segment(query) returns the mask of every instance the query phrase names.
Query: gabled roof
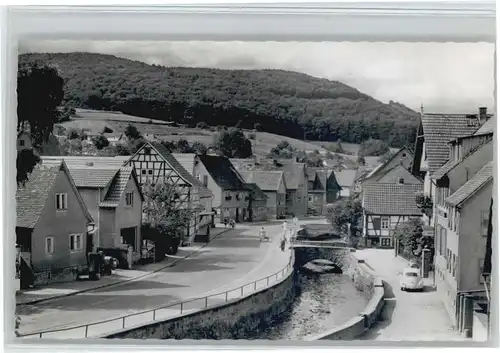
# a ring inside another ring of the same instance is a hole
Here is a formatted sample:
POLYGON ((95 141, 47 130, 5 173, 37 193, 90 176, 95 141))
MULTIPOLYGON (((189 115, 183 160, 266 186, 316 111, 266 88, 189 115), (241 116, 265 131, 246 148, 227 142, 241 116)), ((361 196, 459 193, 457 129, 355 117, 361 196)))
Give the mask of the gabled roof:
MULTIPOLYGON (((196 154, 192 153, 173 153, 174 158, 193 176, 196 154)), ((203 198, 212 197, 213 193, 206 187, 194 176, 194 185, 198 187, 199 192, 199 196, 203 198)))
MULTIPOLYGON (((402 147, 395 153, 385 162, 380 164, 374 169, 365 176, 364 179, 369 179, 376 176, 384 171, 384 168, 388 165, 396 158, 401 154, 404 154, 404 151, 411 155, 411 159, 413 159, 413 154, 410 150, 410 149, 406 147, 402 147)), ((386 173, 394 169, 394 167, 387 170, 385 170, 386 173)))
POLYGON ((30 229, 35 228, 44 210, 48 198, 60 172, 65 173, 74 192, 78 201, 80 204, 88 221, 93 223, 93 220, 79 193, 69 172, 65 163, 62 161, 58 163, 51 163, 47 165, 39 164, 35 167, 24 185, 18 187, 16 195, 16 211, 17 215, 16 226, 30 229))
POLYGON ((239 173, 247 183, 254 183, 258 185, 261 190, 268 191, 278 191, 280 183, 283 177, 284 173, 281 171, 267 171, 256 170, 252 171, 240 171, 239 173))
POLYGON ((428 170, 431 174, 442 166, 448 160, 449 154, 448 142, 458 137, 472 135, 478 129, 478 125, 471 124, 471 118, 467 115, 424 114, 421 119, 423 129, 425 146, 428 166, 428 170))
POLYGON ((128 160, 131 161, 146 147, 150 147, 154 149, 163 160, 173 169, 174 169, 182 180, 191 186, 195 184, 194 178, 191 173, 190 173, 180 164, 163 144, 156 142, 147 142, 128 160))
MULTIPOLYGON (((135 179, 136 185, 139 185, 135 172, 135 169, 132 167, 121 167, 114 178, 104 198, 104 200, 100 203, 100 207, 117 207, 119 204, 125 191, 127 183, 131 177, 135 179)), ((139 193, 143 202, 144 198, 142 191, 140 187, 138 187, 139 193)))
POLYGON ((493 180, 493 162, 489 162, 482 168, 470 179, 463 185, 454 193, 448 197, 445 201, 449 204, 453 206, 461 206, 465 202, 480 189, 490 181, 493 180))
POLYGON ((335 172, 336 179, 338 183, 341 187, 351 187, 354 183, 355 178, 356 174, 356 170, 352 169, 346 169, 339 171, 335 172))
POLYGON ((114 167, 118 168, 124 165, 130 158, 130 156, 117 156, 111 157, 89 156, 42 156, 41 158, 44 163, 51 160, 60 161, 63 159, 68 167, 71 168, 76 167, 85 168, 90 166, 99 167, 114 167))
POLYGON ((200 155, 199 158, 201 162, 205 167, 208 172, 219 187, 224 190, 247 190, 245 183, 234 167, 231 163, 228 158, 220 156, 212 155, 200 155))
POLYGON ((267 200, 267 197, 265 193, 259 188, 257 184, 253 183, 247 183, 246 185, 247 187, 250 191, 254 200, 257 201, 263 201, 267 200))
POLYGON ((474 148, 461 158, 456 160, 450 160, 448 161, 441 167, 430 176, 433 179, 438 180, 442 178, 446 175, 452 170, 460 164, 467 158, 472 154, 473 154, 481 148, 487 144, 492 141, 492 138, 489 138, 474 148))
POLYGON ((372 184, 368 184, 364 187, 363 196, 363 208, 366 214, 385 215, 421 215, 422 213, 417 206, 416 199, 417 194, 421 193, 423 189, 423 184, 404 184, 382 183, 374 183, 372 184))
MULTIPOLYGON (((264 170, 279 170, 283 171, 286 183, 286 189, 298 189, 300 183, 301 175, 306 173, 305 164, 296 162, 294 159, 268 159, 267 161, 263 161, 260 167, 264 170)), ((308 178, 304 175, 305 181, 306 183, 308 178)))
POLYGON ((106 168, 100 167, 90 167, 79 169, 81 168, 70 167, 70 173, 74 180, 76 186, 80 188, 103 188, 108 186, 120 169, 120 167, 110 167, 106 168))

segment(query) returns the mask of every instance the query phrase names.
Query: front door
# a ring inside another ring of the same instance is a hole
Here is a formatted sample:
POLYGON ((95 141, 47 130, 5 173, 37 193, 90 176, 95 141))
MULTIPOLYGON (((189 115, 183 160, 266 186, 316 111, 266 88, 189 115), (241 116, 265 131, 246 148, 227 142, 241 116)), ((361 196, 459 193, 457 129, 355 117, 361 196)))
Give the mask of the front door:
POLYGON ((136 251, 136 227, 130 227, 128 228, 122 228, 120 232, 122 239, 123 243, 132 246, 134 251, 136 251))
POLYGON ((238 222, 239 222, 239 208, 236 208, 236 212, 235 221, 238 222))

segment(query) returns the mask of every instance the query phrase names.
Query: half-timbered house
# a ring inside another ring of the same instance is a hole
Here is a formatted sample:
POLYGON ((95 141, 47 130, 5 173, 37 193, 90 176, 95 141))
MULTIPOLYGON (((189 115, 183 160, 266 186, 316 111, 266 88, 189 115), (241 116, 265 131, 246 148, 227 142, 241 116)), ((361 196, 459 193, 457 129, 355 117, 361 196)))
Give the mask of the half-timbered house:
POLYGON ((397 226, 407 221, 411 218, 421 218, 421 212, 416 201, 417 195, 422 192, 422 183, 418 184, 369 183, 364 187, 362 200, 363 214, 363 237, 365 241, 365 245, 369 247, 394 247, 393 231, 397 226))
POLYGON ((198 185, 194 179, 193 175, 186 170, 174 157, 162 143, 151 142, 147 142, 131 157, 123 164, 127 166, 133 166, 136 172, 140 185, 148 184, 165 183, 175 186, 177 193, 178 207, 192 210, 193 214, 189 227, 187 227, 185 236, 188 242, 192 242, 199 228, 200 198, 198 185))

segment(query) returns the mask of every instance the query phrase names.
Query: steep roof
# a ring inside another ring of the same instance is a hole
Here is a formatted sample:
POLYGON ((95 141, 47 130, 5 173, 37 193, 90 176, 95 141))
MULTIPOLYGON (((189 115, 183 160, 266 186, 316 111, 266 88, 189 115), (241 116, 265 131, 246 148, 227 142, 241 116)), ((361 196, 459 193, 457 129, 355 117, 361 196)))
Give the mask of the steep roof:
POLYGON ((246 190, 245 182, 242 179, 242 178, 231 163, 228 158, 220 156, 210 155, 200 155, 199 158, 205 167, 208 172, 217 184, 221 189, 230 190, 246 190))
POLYGON ((255 170, 253 171, 239 171, 240 174, 244 179, 247 183, 254 183, 258 185, 261 190, 268 191, 278 191, 280 183, 283 177, 283 171, 267 171, 255 170))
POLYGON ((291 164, 286 164, 282 166, 285 176, 285 177, 287 188, 292 189, 298 189, 300 184, 301 174, 304 173, 305 164, 301 163, 289 163, 291 164))
POLYGON ((16 195, 16 208, 17 218, 16 223, 17 227, 34 228, 38 222, 44 210, 45 205, 60 172, 63 172, 68 178, 71 187, 74 191, 78 201, 80 204, 88 221, 92 222, 93 220, 86 207, 82 199, 64 162, 52 163, 47 165, 39 164, 35 167, 24 185, 18 187, 16 195))
POLYGON ((149 145, 156 150, 161 157, 170 165, 186 183, 191 185, 195 185, 195 180, 191 173, 188 172, 177 160, 168 150, 163 144, 156 142, 149 142, 142 146, 136 154, 140 152, 143 148, 149 145))
POLYGON ((453 206, 459 206, 465 202, 480 189, 490 181, 493 180, 493 162, 489 162, 482 168, 470 179, 463 185, 454 193, 448 197, 445 201, 449 204, 453 206))
POLYGON ((267 200, 267 197, 265 193, 259 188, 257 184, 253 183, 247 183, 246 185, 249 190, 250 188, 250 191, 254 200, 258 201, 262 201, 267 200))
POLYGON ((130 156, 99 157, 97 156, 41 156, 41 158, 44 163, 51 160, 56 161, 60 161, 64 159, 65 163, 69 168, 78 167, 87 167, 91 166, 98 167, 116 167, 118 168, 124 165, 130 158, 130 156))
POLYGON ((474 134, 475 135, 480 135, 488 133, 493 133, 495 130, 495 123, 496 125, 495 119, 496 121, 495 116, 493 116, 486 121, 474 134))
MULTIPOLYGON (((125 191, 127 184, 131 176, 134 178, 138 186, 138 183, 133 167, 121 167, 114 178, 103 201, 100 204, 101 207, 117 207, 125 191)), ((144 198, 140 186, 139 189, 139 194, 144 202, 144 198)))
POLYGON ((335 172, 335 174, 338 184, 342 187, 350 187, 353 185, 356 175, 356 170, 352 169, 346 169, 339 171, 335 172))
POLYGON ((100 167, 89 167, 80 169, 79 167, 70 167, 70 173, 74 180, 77 187, 84 188, 103 188, 110 184, 113 179, 120 169, 120 167, 110 167, 106 168, 100 167))
POLYGON ((448 142, 454 139, 462 136, 471 135, 478 129, 478 125, 471 124, 474 120, 468 115, 456 115, 434 114, 426 114, 421 117, 428 165, 428 169, 431 174, 442 166, 449 159, 449 151, 448 142))
MULTIPOLYGON (((196 154, 192 153, 173 153, 174 158, 193 176, 196 154)), ((199 192, 199 196, 203 198, 212 197, 213 193, 206 187, 195 177, 194 180, 194 185, 198 187, 199 192)))
POLYGON ((421 215, 422 212, 419 209, 416 202, 416 195, 423 190, 423 184, 404 184, 382 183, 374 183, 365 185, 363 193, 363 206, 365 213, 369 214, 388 215, 421 215))

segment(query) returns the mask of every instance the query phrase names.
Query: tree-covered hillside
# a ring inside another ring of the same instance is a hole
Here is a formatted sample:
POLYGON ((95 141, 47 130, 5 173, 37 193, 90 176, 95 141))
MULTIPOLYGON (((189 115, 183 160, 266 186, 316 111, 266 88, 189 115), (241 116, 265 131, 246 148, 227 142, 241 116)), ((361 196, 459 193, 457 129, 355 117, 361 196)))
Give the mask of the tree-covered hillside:
POLYGON ((117 110, 128 114, 163 120, 169 120, 194 126, 201 120, 213 126, 239 126, 243 128, 253 128, 257 123, 260 130, 302 139, 304 135, 309 140, 341 141, 359 143, 370 138, 384 140, 395 148, 414 140, 418 117, 417 113, 396 102, 385 104, 342 83, 313 77, 301 73, 277 70, 227 70, 192 68, 168 68, 108 55, 85 53, 43 53, 39 54, 24 54, 20 56, 20 65, 40 61, 57 66, 65 82, 65 104, 69 106, 102 110, 117 110))

